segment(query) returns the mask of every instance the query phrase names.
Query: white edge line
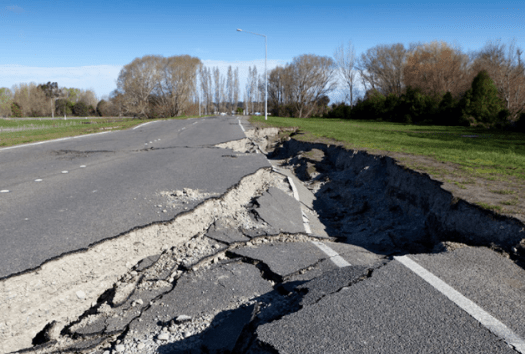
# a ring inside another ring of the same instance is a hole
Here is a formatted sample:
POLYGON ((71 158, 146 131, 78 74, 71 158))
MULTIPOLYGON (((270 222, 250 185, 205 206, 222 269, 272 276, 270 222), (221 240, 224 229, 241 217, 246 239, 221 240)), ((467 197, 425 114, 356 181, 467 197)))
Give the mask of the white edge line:
POLYGON ((299 196, 298 191, 291 177, 289 176, 287 176, 288 181, 292 188, 293 193, 294 197, 297 201, 301 201, 300 200, 299 196))
POLYGON ((525 354, 525 341, 504 324, 495 318, 480 307, 430 272, 417 263, 413 260, 406 256, 396 256, 393 258, 399 262, 419 276, 448 298, 478 321, 490 331, 502 338, 518 352, 525 354))
POLYGON ((0 151, 14 149, 24 147, 33 146, 48 143, 56 142, 87 137, 105 134, 112 133, 112 131, 104 131, 106 132, 101 132, 97 133, 80 135, 75 136, 56 139, 43 141, 32 143, 25 144, 12 146, 10 147, 1 148, 0 151))
POLYGON ((139 125, 131 129, 133 130, 137 129, 143 126, 151 123, 157 122, 159 121, 149 121, 151 122, 147 122, 139 125))
POLYGON ((349 263, 344 259, 335 251, 325 244, 317 241, 311 241, 311 243, 312 243, 316 246, 322 251, 329 256, 331 261, 337 266, 341 268, 351 266, 351 264, 349 263))

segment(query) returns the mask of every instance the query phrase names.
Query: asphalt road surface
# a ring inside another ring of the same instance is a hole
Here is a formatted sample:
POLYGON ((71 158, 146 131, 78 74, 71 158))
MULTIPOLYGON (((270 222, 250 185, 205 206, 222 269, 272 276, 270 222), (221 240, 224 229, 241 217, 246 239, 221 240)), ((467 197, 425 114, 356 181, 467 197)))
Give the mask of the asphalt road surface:
MULTIPOLYGON (((130 268, 106 294, 90 305, 82 302, 87 294, 81 293, 71 299, 87 309, 85 315, 54 336, 52 325, 35 337, 33 352, 40 353, 70 351, 82 353, 331 353, 525 353, 525 301, 525 273, 514 263, 489 249, 464 246, 445 252, 394 257, 377 254, 358 246, 340 242, 324 232, 312 209, 315 196, 287 171, 276 168, 271 185, 252 199, 243 212, 216 220, 206 231, 187 242, 146 258, 130 268)), ((195 207, 203 198, 222 195, 246 176, 271 165, 264 154, 243 154, 214 146, 221 143, 245 138, 237 117, 215 117, 195 120, 151 122, 136 129, 0 150, 0 190, 10 191, 0 194, 0 277, 4 277, 4 294, 13 275, 39 266, 42 262, 124 233, 136 227, 169 220, 195 207), (196 190, 203 196, 182 204, 172 204, 163 192, 181 191, 185 188, 196 190)), ((8 338, 8 319, 0 316, 0 338, 8 338)), ((20 321, 32 322, 24 307, 20 321)))
POLYGON ((136 227, 158 221, 171 219, 177 214, 184 211, 184 207, 168 207, 159 192, 189 188, 208 193, 222 194, 244 176, 268 164, 263 155, 231 158, 224 149, 214 148, 215 144, 245 138, 236 118, 228 117, 152 122, 134 129, 10 149, 0 149, 0 190, 10 190, 0 195, 0 278, 35 268, 45 261, 65 253, 80 249, 100 240, 118 235, 136 227))

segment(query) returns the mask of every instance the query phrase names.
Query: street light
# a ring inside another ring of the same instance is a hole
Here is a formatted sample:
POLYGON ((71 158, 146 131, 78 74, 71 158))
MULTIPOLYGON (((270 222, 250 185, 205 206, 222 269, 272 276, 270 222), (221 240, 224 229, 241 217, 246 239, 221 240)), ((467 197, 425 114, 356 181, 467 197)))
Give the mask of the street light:
POLYGON ((243 31, 242 29, 237 29, 237 31, 242 32, 244 32, 260 36, 263 36, 265 39, 265 120, 267 120, 267 36, 265 35, 260 34, 247 31, 243 31))

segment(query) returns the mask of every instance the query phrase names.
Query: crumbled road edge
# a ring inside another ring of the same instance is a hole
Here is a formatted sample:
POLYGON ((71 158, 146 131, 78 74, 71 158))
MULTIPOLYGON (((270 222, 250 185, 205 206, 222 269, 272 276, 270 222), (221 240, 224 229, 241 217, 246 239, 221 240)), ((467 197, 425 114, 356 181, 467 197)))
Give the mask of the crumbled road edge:
POLYGON ((256 195, 266 189, 272 178, 270 169, 265 168, 245 177, 221 197, 206 200, 194 209, 178 216, 171 222, 161 223, 134 230, 121 236, 103 241, 84 250, 69 254, 47 262, 36 270, 0 281, 0 352, 6 353, 31 347, 33 338, 50 322, 67 323, 77 318, 96 303, 98 298, 142 259, 156 255, 165 250, 188 241, 192 237, 208 229, 217 219, 233 215, 242 209, 256 195))

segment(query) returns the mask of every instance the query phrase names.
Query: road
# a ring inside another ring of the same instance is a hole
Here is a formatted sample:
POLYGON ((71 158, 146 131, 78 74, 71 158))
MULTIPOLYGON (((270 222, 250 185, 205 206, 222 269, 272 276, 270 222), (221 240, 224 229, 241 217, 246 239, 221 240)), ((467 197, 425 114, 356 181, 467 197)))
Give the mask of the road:
POLYGON ((134 129, 9 149, 0 151, 1 190, 10 190, 0 195, 1 255, 0 314, 0 351, 7 352, 32 347, 31 353, 58 353, 66 350, 87 353, 274 353, 525 353, 524 304, 525 274, 521 268, 490 249, 460 245, 446 252, 397 255, 377 254, 326 233, 313 208, 315 197, 293 174, 254 149, 244 151, 242 143, 220 148, 215 145, 243 139, 250 123, 236 117, 215 117, 195 120, 152 122, 134 129))
POLYGON ((152 122, 135 129, 11 149, 0 149, 0 190, 10 190, 0 195, 0 224, 2 248, 0 248, 0 278, 35 268, 45 261, 71 251, 86 247, 95 242, 121 234, 135 227, 170 219, 192 205, 173 207, 166 205, 166 199, 158 193, 186 188, 196 189, 205 193, 222 194, 244 176, 269 163, 261 156, 230 158, 222 149, 214 148, 216 144, 245 137, 236 119, 215 118, 209 119, 152 122))

